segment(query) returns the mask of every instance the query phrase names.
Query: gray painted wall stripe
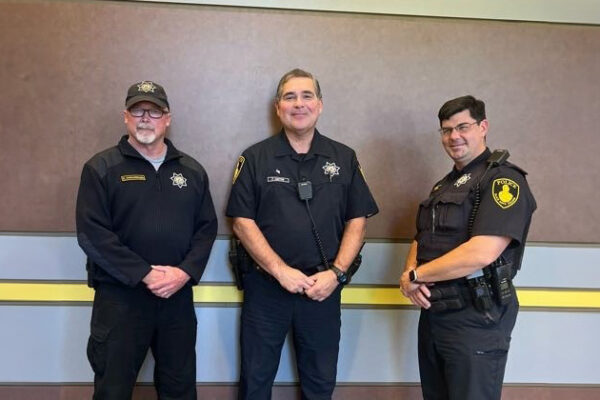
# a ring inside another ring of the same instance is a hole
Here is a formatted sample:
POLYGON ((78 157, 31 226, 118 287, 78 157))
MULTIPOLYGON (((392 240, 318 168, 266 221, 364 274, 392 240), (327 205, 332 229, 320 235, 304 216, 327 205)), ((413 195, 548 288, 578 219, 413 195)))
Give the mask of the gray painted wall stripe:
MULTIPOLYGON (((40 235, 0 235, 0 280, 37 280, 82 281, 86 280, 85 267, 85 256, 78 246, 74 236, 40 235)), ((531 244, 526 247, 522 269, 515 281, 516 285, 521 287, 562 288, 600 288, 600 275, 595 260, 600 259, 600 245, 531 244)), ((363 250, 363 265, 355 277, 354 282, 358 284, 396 285, 408 249, 409 243, 369 241, 363 250)), ((232 277, 227 259, 229 240, 223 236, 215 242, 202 282, 232 282, 232 277)))
MULTIPOLYGON (((15 382, 92 382, 92 373, 86 358, 85 348, 89 331, 90 307, 45 307, 1 306, 0 313, 3 328, 0 332, 0 384, 15 382)), ((527 311, 520 313, 514 333, 506 374, 505 383, 534 384, 600 384, 596 360, 598 352, 597 333, 600 329, 600 319, 593 313, 552 313, 527 311)), ((419 382, 416 350, 417 310, 366 310, 344 309, 342 313, 342 335, 338 372, 339 383, 368 382, 380 384, 392 383, 419 382)), ((197 365, 197 378, 199 382, 235 382, 238 377, 238 330, 239 308, 196 308, 198 318, 197 365)), ((276 382, 295 382, 294 354, 288 342, 284 349, 276 382)), ((148 382, 152 380, 152 360, 150 356, 141 371, 139 381, 148 382)))

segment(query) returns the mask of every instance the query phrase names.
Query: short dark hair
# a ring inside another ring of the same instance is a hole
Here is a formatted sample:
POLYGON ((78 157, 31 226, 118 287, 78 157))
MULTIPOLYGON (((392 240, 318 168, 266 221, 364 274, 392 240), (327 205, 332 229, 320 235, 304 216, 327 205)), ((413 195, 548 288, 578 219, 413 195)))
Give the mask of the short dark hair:
POLYGON ((465 110, 469 110, 471 117, 475 119, 478 123, 485 119, 486 119, 485 104, 482 100, 479 100, 470 95, 467 95, 450 100, 443 104, 438 113, 439 122, 450 119, 455 114, 465 110))
POLYGON ((295 78, 307 78, 312 79, 315 91, 315 94, 318 99, 322 99, 321 89, 318 81, 312 74, 299 68, 296 68, 283 75, 283 76, 280 80, 277 88, 276 97, 275 96, 276 101, 280 100, 282 93, 283 87, 290 79, 295 78))

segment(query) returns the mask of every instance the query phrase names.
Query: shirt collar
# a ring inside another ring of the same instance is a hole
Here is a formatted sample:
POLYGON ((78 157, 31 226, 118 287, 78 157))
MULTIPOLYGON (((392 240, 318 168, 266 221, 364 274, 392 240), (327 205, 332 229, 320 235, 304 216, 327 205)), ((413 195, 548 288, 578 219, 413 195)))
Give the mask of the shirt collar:
MULTIPOLYGON (((309 151, 304 158, 308 159, 318 155, 322 155, 328 157, 332 157, 332 151, 331 147, 327 141, 326 138, 321 135, 315 127, 315 130, 309 151)), ((278 135, 277 146, 275 156, 285 156, 287 155, 296 156, 297 154, 290 144, 284 131, 282 129, 278 135)))
MULTIPOLYGON (((120 140, 118 146, 123 155, 138 158, 145 159, 128 141, 128 135, 124 135, 120 140)), ((181 153, 173 144, 169 139, 165 138, 164 140, 167 147, 167 151, 165 157, 165 161, 175 158, 183 157, 181 153)))
POLYGON ((483 153, 478 156, 470 162, 463 168, 460 171, 454 166, 450 175, 450 179, 461 176, 472 171, 483 162, 487 160, 491 154, 491 152, 487 146, 483 153))

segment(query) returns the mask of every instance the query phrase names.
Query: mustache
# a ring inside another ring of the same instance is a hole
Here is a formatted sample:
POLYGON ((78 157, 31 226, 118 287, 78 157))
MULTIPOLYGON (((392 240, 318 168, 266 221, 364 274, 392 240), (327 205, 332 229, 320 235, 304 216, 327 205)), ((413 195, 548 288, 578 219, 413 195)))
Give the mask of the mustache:
POLYGON ((138 124, 137 124, 136 128, 139 129, 150 130, 154 131, 154 127, 150 124, 142 123, 138 124))

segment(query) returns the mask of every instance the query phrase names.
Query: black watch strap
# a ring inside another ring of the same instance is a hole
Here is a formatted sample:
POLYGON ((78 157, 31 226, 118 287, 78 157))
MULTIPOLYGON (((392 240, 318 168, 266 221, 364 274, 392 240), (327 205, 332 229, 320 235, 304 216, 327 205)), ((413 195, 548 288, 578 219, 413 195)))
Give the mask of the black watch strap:
POLYGON ((348 275, 346 272, 336 267, 332 264, 329 265, 330 269, 336 274, 337 280, 340 284, 344 285, 348 283, 349 282, 348 275))

